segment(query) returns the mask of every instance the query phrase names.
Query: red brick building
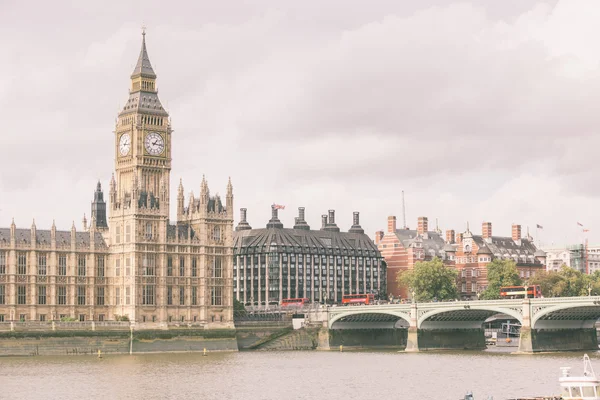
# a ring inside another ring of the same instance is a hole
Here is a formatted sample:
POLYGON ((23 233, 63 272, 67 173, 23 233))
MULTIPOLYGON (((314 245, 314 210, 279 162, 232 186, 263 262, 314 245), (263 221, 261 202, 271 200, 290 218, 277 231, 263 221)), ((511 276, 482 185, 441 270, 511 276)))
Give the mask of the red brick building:
POLYGON ((457 233, 453 230, 446 231, 445 241, 439 229, 428 231, 428 221, 426 217, 419 217, 417 230, 397 229, 395 216, 389 216, 387 232, 377 231, 375 241, 387 264, 387 272, 388 292, 395 296, 408 297, 407 289, 399 286, 396 282, 397 273, 413 268, 417 261, 428 261, 438 256, 446 265, 458 269, 458 288, 462 298, 476 299, 478 294, 487 288, 487 264, 494 259, 514 259, 521 278, 526 279, 545 269, 545 253, 536 248, 530 236, 521 237, 521 225, 512 224, 512 237, 492 236, 492 225, 489 221, 482 223, 482 235, 474 235, 469 228, 463 233, 457 233))

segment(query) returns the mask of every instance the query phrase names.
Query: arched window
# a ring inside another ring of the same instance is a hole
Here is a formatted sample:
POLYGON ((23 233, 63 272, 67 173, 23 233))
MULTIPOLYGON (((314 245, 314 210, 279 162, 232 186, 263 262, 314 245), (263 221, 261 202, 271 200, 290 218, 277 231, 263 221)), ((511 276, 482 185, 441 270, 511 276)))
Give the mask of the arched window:
POLYGON ((221 230, 219 226, 215 226, 213 229, 213 240, 216 241, 221 241, 221 230))

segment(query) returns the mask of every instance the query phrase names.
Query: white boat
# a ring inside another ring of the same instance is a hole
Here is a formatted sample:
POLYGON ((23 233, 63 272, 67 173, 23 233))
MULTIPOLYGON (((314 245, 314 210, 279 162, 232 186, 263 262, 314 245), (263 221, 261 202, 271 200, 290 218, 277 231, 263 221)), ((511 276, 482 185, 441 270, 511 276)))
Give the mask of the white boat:
POLYGON ((584 356, 584 369, 583 376, 570 376, 570 367, 561 367, 562 375, 559 379, 561 394, 563 400, 600 400, 600 381, 594 373, 590 359, 586 353, 584 356))

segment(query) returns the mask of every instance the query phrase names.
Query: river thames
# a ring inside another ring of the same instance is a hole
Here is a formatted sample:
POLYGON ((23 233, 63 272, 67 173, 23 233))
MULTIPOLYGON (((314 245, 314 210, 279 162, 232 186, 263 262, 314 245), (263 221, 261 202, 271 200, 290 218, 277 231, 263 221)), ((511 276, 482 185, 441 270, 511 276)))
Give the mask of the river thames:
MULTIPOLYGON (((138 399, 142 400, 161 399, 332 399, 462 399, 467 390, 472 390, 476 400, 486 400, 489 394, 497 400, 518 396, 558 394, 558 378, 561 366, 571 366, 573 376, 582 374, 582 353, 564 353, 525 355, 515 355, 498 348, 494 351, 402 353, 396 352, 263 352, 211 353, 205 357, 196 353, 128 355, 108 355, 100 359, 93 356, 81 356, 0 358, 0 397, 10 399, 138 399)), ((600 373, 600 354, 588 353, 596 370, 600 373)))

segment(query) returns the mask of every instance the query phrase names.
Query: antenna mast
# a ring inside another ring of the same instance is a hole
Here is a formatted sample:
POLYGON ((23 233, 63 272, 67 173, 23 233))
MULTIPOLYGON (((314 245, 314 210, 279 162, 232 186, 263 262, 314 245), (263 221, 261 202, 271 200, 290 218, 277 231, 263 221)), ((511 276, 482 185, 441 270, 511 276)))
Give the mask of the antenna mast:
POLYGON ((404 192, 402 189, 402 207, 403 225, 403 229, 406 229, 406 223, 405 206, 404 192))

